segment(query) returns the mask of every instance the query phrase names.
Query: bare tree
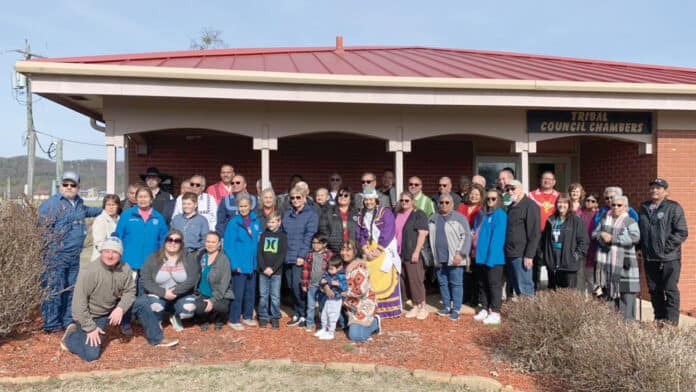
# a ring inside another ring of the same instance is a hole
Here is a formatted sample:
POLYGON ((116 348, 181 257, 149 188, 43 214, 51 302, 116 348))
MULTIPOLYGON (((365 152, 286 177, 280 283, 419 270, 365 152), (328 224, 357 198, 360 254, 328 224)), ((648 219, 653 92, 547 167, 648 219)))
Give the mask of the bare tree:
POLYGON ((191 40, 190 48, 194 50, 217 49, 224 48, 228 47, 227 43, 221 38, 222 34, 221 30, 216 29, 209 27, 207 27, 200 31, 200 37, 191 40))

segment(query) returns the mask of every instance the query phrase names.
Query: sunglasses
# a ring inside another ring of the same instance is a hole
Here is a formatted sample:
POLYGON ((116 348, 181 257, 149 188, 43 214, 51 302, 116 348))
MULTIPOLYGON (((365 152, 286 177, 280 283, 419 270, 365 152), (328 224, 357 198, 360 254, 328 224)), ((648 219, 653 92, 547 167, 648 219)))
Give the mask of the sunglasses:
POLYGON ((330 181, 333 182, 339 182, 342 180, 339 178, 331 178, 330 181))
POLYGON ((175 238, 169 237, 168 239, 167 237, 165 241, 168 243, 180 244, 184 241, 180 238, 175 238))
POLYGON ((443 188, 448 186, 448 184, 438 184, 439 189, 440 188, 443 188))
POLYGON ((614 198, 612 197, 605 197, 605 200, 609 201, 607 200, 611 200, 614 198))
POLYGON ((597 200, 591 199, 586 199, 585 202, 588 203, 597 203, 597 200))
POLYGON ((342 197, 346 198, 350 197, 350 194, 346 193, 342 193, 337 196, 342 197))
POLYGON ((299 200, 303 197, 301 196, 291 196, 290 199, 293 200, 299 200))
POLYGON ((203 185, 199 183, 190 183, 190 186, 195 187, 200 187, 203 185))
POLYGON ((514 191, 518 188, 514 187, 510 186, 510 187, 505 188, 505 192, 509 192, 514 191))
POLYGON ((499 199, 496 197, 488 197, 487 196, 486 201, 496 201, 499 199))
POLYGON ((412 200, 408 199, 400 199, 399 201, 402 203, 408 203, 412 200))
POLYGON ((71 183, 64 183, 63 182, 62 187, 67 188, 77 188, 77 184, 71 183))
POLYGON ((611 206, 615 208, 619 208, 625 206, 622 204, 612 204, 611 206))
POLYGON ((362 184, 369 184, 375 181, 373 180, 362 180, 362 184))
POLYGON ((414 183, 409 183, 409 185, 408 183, 409 187, 420 187, 421 185, 422 184, 414 183))
POLYGON ((235 181, 231 182, 231 184, 239 185, 243 182, 239 181, 235 181))
POLYGON ((439 204, 442 205, 448 205, 452 202, 448 201, 440 201, 439 204))

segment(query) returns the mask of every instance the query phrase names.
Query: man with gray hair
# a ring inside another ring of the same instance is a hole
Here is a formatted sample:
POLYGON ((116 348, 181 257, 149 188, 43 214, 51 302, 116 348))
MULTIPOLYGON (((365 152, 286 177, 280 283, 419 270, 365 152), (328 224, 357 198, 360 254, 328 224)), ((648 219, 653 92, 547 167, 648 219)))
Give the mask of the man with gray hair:
POLYGON ((452 180, 448 177, 444 176, 439 179, 438 184, 438 191, 432 198, 435 205, 438 206, 440 198, 443 194, 449 194, 453 201, 455 211, 459 206, 459 204, 463 201, 461 197, 457 193, 452 191, 452 180))
POLYGON ((522 184, 519 180, 512 180, 505 186, 505 192, 510 195, 511 204, 508 209, 508 221, 504 248, 508 273, 508 280, 517 295, 534 296, 533 267, 533 260, 536 254, 541 235, 540 224, 540 210, 536 203, 525 196, 522 184))
MULTIPOLYGON (((604 192, 605 206, 601 207, 597 213, 594 218, 594 226, 596 227, 600 222, 602 217, 611 212, 611 205, 614 198, 619 196, 623 196, 623 191, 621 187, 615 186, 611 186, 605 188, 604 192)), ((629 216, 639 223, 639 215, 633 208, 629 206, 628 211, 629 216)))
MULTIPOLYGON (((204 176, 196 174, 189 181, 189 191, 196 194, 198 196, 197 213, 208 220, 209 230, 214 231, 216 227, 218 206, 213 196, 203 192, 206 187, 206 180, 204 176)), ((172 218, 183 213, 182 204, 183 189, 182 194, 177 197, 175 206, 172 218)))
MULTIPOLYGON (((377 190, 377 182, 375 174, 371 172, 365 172, 361 177, 361 189, 363 190, 367 187, 371 187, 377 190)), ((363 198, 362 191, 353 195, 353 205, 355 209, 360 210, 364 207, 363 204, 363 198)), ((382 206, 387 208, 391 208, 391 203, 389 197, 383 193, 378 192, 378 202, 379 206, 382 206)))

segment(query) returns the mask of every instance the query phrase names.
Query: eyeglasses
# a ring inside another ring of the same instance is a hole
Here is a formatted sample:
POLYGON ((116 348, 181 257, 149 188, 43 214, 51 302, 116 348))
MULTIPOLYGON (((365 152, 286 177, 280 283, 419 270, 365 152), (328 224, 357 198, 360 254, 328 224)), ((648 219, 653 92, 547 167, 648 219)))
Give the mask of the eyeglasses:
POLYGON ((168 243, 180 244, 184 241, 180 238, 175 238, 169 237, 164 240, 168 243))
POLYGON ((232 184, 239 185, 243 183, 240 181, 234 181, 230 183, 232 184))
POLYGON ((195 187, 200 187, 203 185, 199 183, 190 183, 190 186, 195 187))
POLYGON ((301 196, 291 196, 290 199, 293 200, 299 200, 303 197, 301 196))
POLYGON ((625 206, 622 204, 612 204, 611 206, 614 208, 619 208, 625 206))
POLYGON ((588 203, 597 203, 597 200, 591 199, 586 199, 585 202, 588 203))
POLYGON ((486 201, 496 201, 499 199, 496 197, 488 197, 487 196, 486 201))
POLYGON ((613 196, 607 196, 608 197, 604 197, 606 198, 604 199, 608 201, 613 199, 613 196))
POLYGON ((408 183, 409 187, 419 187, 422 185, 418 183, 409 183, 409 185, 408 183))
POLYGON ((408 199, 400 199, 399 201, 402 203, 408 203, 412 200, 408 199))
POLYGON ((509 192, 514 191, 518 188, 511 186, 505 188, 505 192, 509 192))
POLYGON ((339 182, 342 180, 339 178, 331 178, 330 181, 333 182, 339 182))
POLYGON ((63 182, 62 187, 67 188, 77 188, 77 184, 71 183, 64 183, 63 182))
POLYGON ((448 184, 438 184, 439 189, 440 188, 443 188, 448 186, 448 184))
POLYGON ((449 205, 451 202, 447 200, 443 201, 440 201, 439 204, 442 205, 449 205))
POLYGON ((373 180, 362 180, 362 184, 369 184, 375 181, 373 180))
POLYGON ((337 196, 341 197, 346 198, 350 197, 350 194, 348 193, 342 193, 337 196))

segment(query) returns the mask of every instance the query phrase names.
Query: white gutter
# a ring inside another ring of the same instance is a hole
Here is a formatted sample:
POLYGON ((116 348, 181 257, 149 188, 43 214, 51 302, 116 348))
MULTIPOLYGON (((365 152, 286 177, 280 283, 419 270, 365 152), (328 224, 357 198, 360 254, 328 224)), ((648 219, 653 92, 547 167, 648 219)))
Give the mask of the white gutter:
POLYGON ((228 70, 187 68, 117 65, 61 63, 38 61, 18 61, 14 67, 17 71, 30 76, 34 74, 76 76, 154 79, 197 80, 281 84, 372 87, 434 89, 510 90, 523 91, 588 92, 608 93, 696 95, 696 84, 623 83, 528 80, 454 78, 406 77, 318 74, 228 70))

